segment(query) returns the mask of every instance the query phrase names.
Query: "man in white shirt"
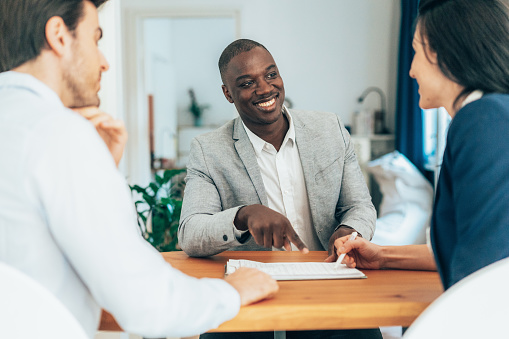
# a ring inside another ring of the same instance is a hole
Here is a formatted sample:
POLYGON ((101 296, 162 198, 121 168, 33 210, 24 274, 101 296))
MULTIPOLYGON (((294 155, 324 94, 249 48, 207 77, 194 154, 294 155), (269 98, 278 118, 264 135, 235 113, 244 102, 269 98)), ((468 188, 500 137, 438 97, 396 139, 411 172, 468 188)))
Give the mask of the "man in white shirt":
POLYGON ((241 306, 265 298, 277 292, 277 282, 257 270, 242 271, 223 280, 191 278, 174 269, 140 236, 128 187, 116 166, 121 157, 127 136, 122 123, 114 120, 97 108, 101 74, 109 67, 97 44, 103 33, 98 24, 97 9, 105 0, 2 0, 0 6, 0 146, 0 260, 27 274, 51 291, 74 315, 91 339, 97 330, 102 307, 112 313, 124 330, 146 336, 188 336, 204 332, 235 316, 241 306), (80 108, 81 115, 68 108, 80 108))
MULTIPOLYGON (((223 52, 219 61, 223 92, 227 100, 235 105, 240 116, 218 129, 194 139, 191 146, 183 205, 179 229, 179 242, 183 250, 191 256, 208 256, 227 250, 264 250, 279 249, 307 251, 329 250, 328 262, 337 259, 334 242, 338 238, 356 231, 364 238, 371 239, 374 231, 376 215, 365 181, 358 164, 348 132, 335 113, 289 110, 283 104, 285 96, 284 84, 274 59, 264 46, 252 40, 240 39, 230 44, 223 52)), ((356 331, 325 331, 289 332, 287 338, 381 338, 379 329, 356 331)), ((207 338, 227 338, 233 335, 208 333, 207 338)), ((255 338, 270 337, 270 333, 257 333, 249 336, 255 338)))

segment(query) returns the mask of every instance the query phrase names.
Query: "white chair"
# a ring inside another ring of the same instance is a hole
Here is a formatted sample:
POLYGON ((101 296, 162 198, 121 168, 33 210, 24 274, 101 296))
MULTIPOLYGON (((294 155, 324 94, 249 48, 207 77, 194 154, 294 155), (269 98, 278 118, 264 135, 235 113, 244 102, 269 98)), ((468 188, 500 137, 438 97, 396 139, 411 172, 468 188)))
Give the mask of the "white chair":
POLYGON ((12 267, 0 262, 0 338, 17 339, 30 339, 34 338, 41 339, 89 339, 81 326, 74 317, 60 301, 44 287, 30 277, 12 267))
MULTIPOLYGON (((405 333, 403 339, 423 339, 460 338, 464 339, 491 338, 508 338, 509 304, 509 257, 490 265, 474 273, 455 284, 429 306, 415 321, 405 333)), ((475 253, 472 254, 475 259, 475 253)))

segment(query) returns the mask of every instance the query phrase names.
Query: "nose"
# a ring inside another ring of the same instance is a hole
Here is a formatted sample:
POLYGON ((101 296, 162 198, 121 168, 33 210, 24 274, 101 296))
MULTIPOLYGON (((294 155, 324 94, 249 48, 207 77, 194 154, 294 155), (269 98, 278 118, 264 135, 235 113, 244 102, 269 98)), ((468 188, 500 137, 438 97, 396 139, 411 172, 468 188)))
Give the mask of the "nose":
POLYGON ((271 92, 273 87, 271 84, 264 79, 260 81, 259 80, 255 93, 260 96, 271 92))
POLYGON ((105 72, 109 70, 110 66, 106 58, 102 52, 100 52, 100 60, 101 72, 105 72))
POLYGON ((415 79, 414 63, 415 58, 415 56, 413 60, 412 58, 411 68, 410 66, 409 75, 410 77, 415 79))

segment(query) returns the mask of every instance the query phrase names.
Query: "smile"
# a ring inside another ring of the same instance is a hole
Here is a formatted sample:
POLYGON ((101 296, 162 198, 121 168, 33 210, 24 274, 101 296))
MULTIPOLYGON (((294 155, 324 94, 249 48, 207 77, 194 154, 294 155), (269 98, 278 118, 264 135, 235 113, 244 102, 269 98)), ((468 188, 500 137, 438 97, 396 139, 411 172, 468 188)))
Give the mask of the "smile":
POLYGON ((266 102, 259 103, 256 105, 263 107, 268 107, 274 104, 276 100, 275 99, 275 98, 272 99, 266 102))
POLYGON ((277 94, 270 99, 264 99, 267 101, 263 101, 255 103, 255 106, 262 110, 266 111, 270 111, 274 109, 276 104, 276 101, 279 96, 279 94, 277 94))

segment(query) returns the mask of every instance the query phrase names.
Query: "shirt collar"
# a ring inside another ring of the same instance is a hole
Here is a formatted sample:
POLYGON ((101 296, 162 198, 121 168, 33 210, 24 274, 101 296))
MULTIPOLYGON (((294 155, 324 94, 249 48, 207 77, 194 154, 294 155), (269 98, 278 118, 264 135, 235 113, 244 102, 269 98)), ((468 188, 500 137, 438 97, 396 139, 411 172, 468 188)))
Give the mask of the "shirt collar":
POLYGON ((59 96, 49 87, 44 83, 33 76, 29 74, 19 72, 11 71, 0 73, 0 88, 15 88, 24 89, 30 91, 51 104, 63 107, 63 104, 59 96))
POLYGON ((479 99, 484 95, 483 91, 479 90, 474 90, 476 91, 471 92, 465 99, 462 104, 461 107, 462 108, 468 104, 479 99))
MULTIPOLYGON (((254 149, 257 154, 260 154, 266 145, 271 145, 259 137, 250 130, 247 127, 241 119, 243 126, 254 149)), ((289 128, 285 137, 282 144, 281 149, 290 141, 292 146, 295 142, 295 130, 293 120, 290 113, 288 109, 283 104, 283 110, 282 108, 283 114, 287 117, 289 124, 289 128)))

